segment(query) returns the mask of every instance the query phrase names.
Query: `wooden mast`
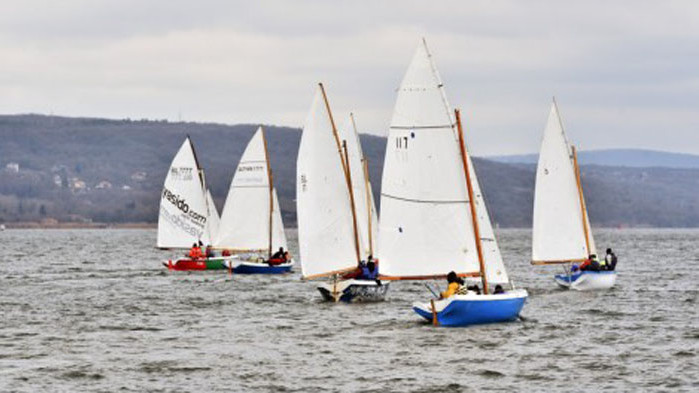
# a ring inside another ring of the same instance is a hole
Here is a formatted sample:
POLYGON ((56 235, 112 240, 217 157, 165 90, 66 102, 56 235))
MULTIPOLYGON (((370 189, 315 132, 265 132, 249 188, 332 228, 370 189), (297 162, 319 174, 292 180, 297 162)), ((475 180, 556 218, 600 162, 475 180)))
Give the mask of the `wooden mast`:
POLYGON ((358 135, 354 118, 353 113, 350 113, 350 117, 354 133, 357 138, 358 147, 358 151, 361 155, 361 160, 363 168, 364 180, 366 199, 367 218, 368 222, 367 225, 368 231, 369 253, 372 257, 374 253, 373 249, 372 216, 372 209, 371 186, 369 178, 368 165, 368 161, 364 155, 361 146, 361 141, 358 135))
POLYGON ((590 234, 590 230, 588 226, 588 220, 586 207, 583 194, 580 172, 577 157, 577 152, 575 146, 571 146, 575 173, 578 192, 582 216, 582 221, 585 237, 586 246, 588 255, 592 252, 590 248, 590 242, 589 238, 590 234))
POLYGON ((268 259, 271 258, 272 253, 273 221, 274 192, 273 177, 270 162, 267 142, 264 129, 261 125, 260 128, 262 135, 264 150, 267 169, 268 180, 269 186, 269 211, 268 226, 269 230, 268 235, 268 259))
POLYGON ((357 262, 361 262, 361 256, 359 246, 357 222, 356 215, 353 191, 349 171, 348 162, 346 156, 346 146, 345 146, 343 155, 343 147, 340 142, 340 140, 332 114, 324 87, 322 83, 319 83, 319 87, 321 91, 330 121, 333 133, 337 146, 349 193, 352 216, 355 248, 357 262))
POLYGON ((467 189, 468 191, 469 203, 474 231, 475 241, 478 255, 480 270, 480 274, 483 286, 484 294, 488 294, 489 292, 488 284, 485 272, 485 265, 483 256, 481 240, 474 198, 469 166, 468 167, 467 154, 464 138, 459 109, 455 109, 455 115, 457 124, 457 128, 459 140, 459 145, 466 181, 467 189))

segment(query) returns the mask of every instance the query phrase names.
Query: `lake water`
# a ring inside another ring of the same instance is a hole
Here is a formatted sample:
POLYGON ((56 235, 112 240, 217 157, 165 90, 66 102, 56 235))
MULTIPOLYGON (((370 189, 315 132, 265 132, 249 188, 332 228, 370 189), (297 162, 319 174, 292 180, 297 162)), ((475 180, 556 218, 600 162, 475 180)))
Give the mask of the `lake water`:
POLYGON ((559 290, 551 278, 559 267, 530 267, 530 232, 522 230, 499 230, 499 240, 511 277, 531 294, 523 311, 524 321, 466 328, 433 328, 410 310, 412 302, 430 297, 422 282, 395 282, 385 302, 374 304, 323 304, 313 284, 300 281, 299 270, 289 276, 228 276, 226 272, 170 273, 159 264, 173 253, 154 249, 156 232, 152 230, 9 230, 1 232, 0 287, 0 391, 36 392, 41 391, 208 391, 297 392, 370 391, 380 392, 539 391, 699 391, 699 327, 698 308, 699 230, 600 230, 595 232, 598 247, 613 246, 619 258, 617 286, 612 290, 593 294, 559 290))

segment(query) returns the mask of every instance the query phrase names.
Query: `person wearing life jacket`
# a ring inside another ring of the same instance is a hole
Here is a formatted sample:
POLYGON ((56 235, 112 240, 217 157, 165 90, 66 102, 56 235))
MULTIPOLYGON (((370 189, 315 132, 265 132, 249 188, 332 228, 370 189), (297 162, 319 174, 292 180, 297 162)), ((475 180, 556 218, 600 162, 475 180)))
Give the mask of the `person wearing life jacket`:
POLYGON ((448 285, 447 290, 440 294, 440 299, 445 299, 450 297, 459 292, 459 291, 464 284, 464 280, 457 276, 457 275, 454 271, 450 271, 447 276, 448 285))
POLYGON ((601 266, 599 261, 596 255, 594 254, 590 254, 587 260, 584 261, 580 266, 580 270, 583 271, 599 271, 601 266))
POLYGON ((605 261, 607 268, 607 270, 612 271, 614 271, 616 267, 617 261, 617 256, 613 253, 611 248, 607 248, 605 257, 605 261))
POLYGON ((199 259, 203 256, 201 248, 195 242, 189 252, 189 257, 193 260, 199 259))
POLYGON ((595 254, 594 256, 594 260, 597 261, 599 267, 599 271, 606 270, 607 270, 606 258, 601 259, 601 261, 595 254))

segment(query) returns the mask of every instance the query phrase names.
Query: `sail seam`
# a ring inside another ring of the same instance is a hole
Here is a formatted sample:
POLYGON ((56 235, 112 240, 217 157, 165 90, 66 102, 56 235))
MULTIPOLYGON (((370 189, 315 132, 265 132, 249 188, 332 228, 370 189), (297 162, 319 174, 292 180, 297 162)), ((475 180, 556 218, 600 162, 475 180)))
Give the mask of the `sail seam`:
POLYGON ((427 200, 422 200, 395 196, 388 194, 383 193, 380 195, 390 198, 403 201, 410 202, 418 203, 439 204, 453 204, 469 202, 466 200, 451 200, 447 201, 427 200))
POLYGON ((427 126, 391 126, 388 128, 393 129, 403 129, 407 130, 428 129, 453 129, 453 125, 429 125, 427 126))

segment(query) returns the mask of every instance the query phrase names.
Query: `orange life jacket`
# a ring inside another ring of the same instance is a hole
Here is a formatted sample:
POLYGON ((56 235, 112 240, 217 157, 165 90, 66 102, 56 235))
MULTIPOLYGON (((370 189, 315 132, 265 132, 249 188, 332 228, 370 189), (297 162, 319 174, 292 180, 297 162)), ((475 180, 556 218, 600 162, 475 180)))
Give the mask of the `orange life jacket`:
POLYGON ((197 259, 202 257, 202 252, 200 248, 198 247, 193 247, 190 249, 189 256, 189 257, 193 259, 197 259))

